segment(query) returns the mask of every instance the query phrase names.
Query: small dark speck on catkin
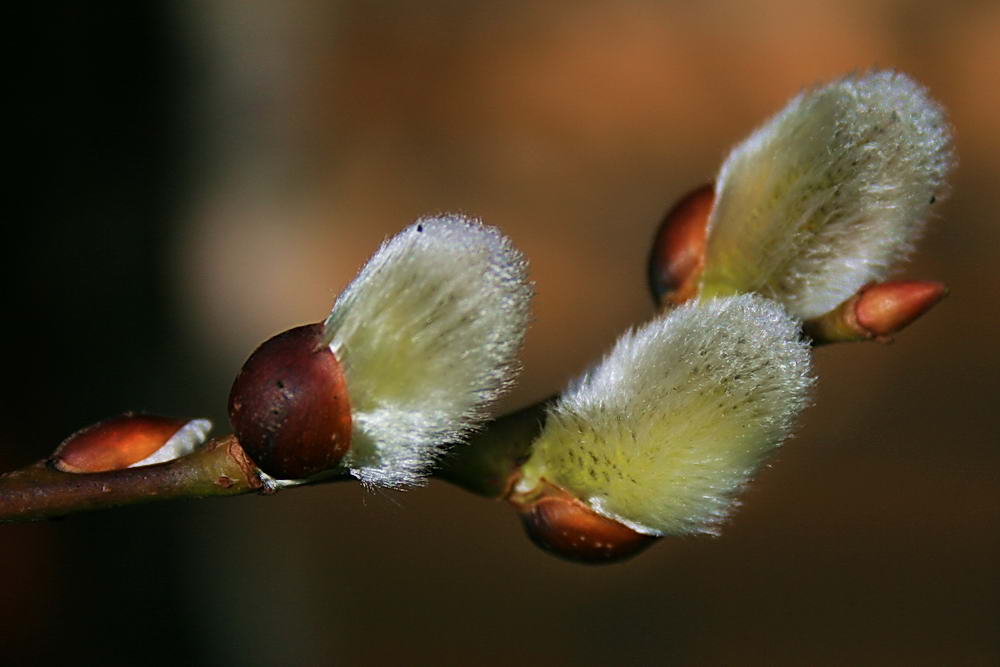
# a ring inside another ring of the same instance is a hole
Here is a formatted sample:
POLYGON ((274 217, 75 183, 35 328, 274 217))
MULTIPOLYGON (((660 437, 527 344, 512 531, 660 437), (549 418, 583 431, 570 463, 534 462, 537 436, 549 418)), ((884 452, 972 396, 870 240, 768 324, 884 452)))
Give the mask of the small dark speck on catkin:
POLYGON ((423 227, 422 224, 418 224, 417 228, 417 232, 421 232, 423 231, 423 227))

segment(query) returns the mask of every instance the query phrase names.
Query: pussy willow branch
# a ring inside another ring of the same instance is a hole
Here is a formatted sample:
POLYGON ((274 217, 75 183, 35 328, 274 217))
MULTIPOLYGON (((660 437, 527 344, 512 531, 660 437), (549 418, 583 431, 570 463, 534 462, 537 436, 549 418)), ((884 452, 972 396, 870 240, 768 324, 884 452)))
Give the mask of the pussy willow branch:
MULTIPOLYGON (((224 497, 253 493, 272 494, 280 487, 269 483, 249 458, 233 434, 209 441, 193 453, 166 463, 97 473, 68 473, 57 470, 46 460, 0 475, 0 522, 34 521, 83 512, 164 500, 224 497)), ((548 398, 489 422, 465 444, 455 447, 439 461, 435 476, 473 493, 490 498, 505 497, 520 465, 526 457, 544 422, 548 398)), ((311 485, 352 479, 344 471, 311 479, 300 485, 311 485)), ((835 341, 813 339, 814 346, 835 341)))
MULTIPOLYGON (((96 473, 68 473, 57 470, 46 460, 0 475, 0 522, 32 521, 64 516, 76 513, 164 500, 224 497, 251 493, 272 494, 278 487, 267 483, 245 453, 235 437, 231 435, 210 441, 189 455, 161 464, 96 473)), ((473 436, 468 444, 459 446, 441 462, 436 475, 472 492, 489 497, 500 497, 505 493, 508 482, 538 432, 544 413, 543 402, 494 420, 473 436)), ((306 481, 306 485, 350 480, 346 473, 322 476, 306 481)))

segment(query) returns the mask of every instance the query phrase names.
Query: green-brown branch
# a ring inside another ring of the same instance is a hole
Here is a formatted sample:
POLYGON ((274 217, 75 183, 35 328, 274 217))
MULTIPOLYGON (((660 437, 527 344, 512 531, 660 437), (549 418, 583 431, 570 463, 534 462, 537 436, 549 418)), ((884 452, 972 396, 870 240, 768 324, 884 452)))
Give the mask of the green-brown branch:
POLYGON ((58 517, 74 513, 161 500, 237 495, 268 490, 233 435, 210 441, 194 453, 167 463, 95 473, 71 473, 58 471, 45 460, 0 476, 0 521, 27 521, 58 517))

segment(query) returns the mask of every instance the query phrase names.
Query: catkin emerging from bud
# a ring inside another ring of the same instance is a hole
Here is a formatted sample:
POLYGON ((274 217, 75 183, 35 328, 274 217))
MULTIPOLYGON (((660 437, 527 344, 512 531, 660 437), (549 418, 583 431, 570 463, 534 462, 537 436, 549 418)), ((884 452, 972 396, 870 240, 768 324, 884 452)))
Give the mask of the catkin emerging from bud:
POLYGON ((526 278, 526 261, 498 230, 462 216, 421 219, 385 243, 338 299, 325 323, 325 338, 342 365, 351 397, 353 423, 352 444, 346 462, 355 476, 367 484, 395 487, 417 484, 445 445, 458 441, 481 423, 490 404, 510 386, 518 368, 516 358, 527 326, 532 289, 526 278))
POLYGON ((797 325, 777 303, 751 294, 702 302, 691 302, 622 337, 603 361, 570 386, 551 410, 516 489, 522 493, 547 481, 572 493, 600 514, 647 535, 713 534, 734 503, 734 496, 752 476, 766 456, 789 435, 795 419, 806 404, 811 381, 808 345, 800 339, 797 325))
POLYGON ((901 73, 878 71, 846 78, 802 93, 730 153, 722 166, 717 182, 715 207, 710 218, 702 295, 706 297, 755 291, 782 302, 793 315, 806 320, 824 314, 854 294, 864 284, 881 279, 910 252, 928 216, 931 205, 948 194, 946 179, 954 161, 950 133, 942 111, 922 87, 901 73))

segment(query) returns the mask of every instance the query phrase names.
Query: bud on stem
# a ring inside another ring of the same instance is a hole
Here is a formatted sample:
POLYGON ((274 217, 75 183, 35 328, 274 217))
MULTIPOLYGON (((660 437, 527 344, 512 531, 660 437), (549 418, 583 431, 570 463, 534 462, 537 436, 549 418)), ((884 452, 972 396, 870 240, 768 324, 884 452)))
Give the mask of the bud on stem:
POLYGON ((812 338, 814 344, 871 340, 883 343, 891 342, 893 335, 906 327, 926 312, 947 295, 947 289, 942 283, 927 281, 890 281, 866 286, 855 295, 827 314, 804 323, 804 332, 812 338))
POLYGON ((152 415, 125 413, 79 430, 64 441, 53 454, 51 464, 59 471, 73 473, 92 473, 116 470, 168 461, 189 453, 203 442, 212 425, 206 420, 182 420, 152 415))
POLYGON ((289 330, 262 344, 244 365, 230 395, 230 418, 242 446, 263 472, 282 480, 301 480, 338 467, 369 485, 398 488, 421 483, 446 448, 463 440, 488 417, 487 408, 510 386, 518 369, 516 356, 527 325, 531 293, 522 256, 499 231, 462 216, 424 217, 384 243, 337 299, 325 322, 289 330))
POLYGON ((788 437, 795 419, 806 403, 811 380, 808 345, 800 338, 799 323, 778 304, 754 294, 708 301, 696 300, 663 314, 647 324, 623 335, 605 358, 575 381, 546 410, 545 421, 517 475, 510 500, 518 509, 533 540, 564 557, 589 562, 610 562, 638 552, 657 536, 714 533, 736 503, 736 497, 772 451, 788 437))

